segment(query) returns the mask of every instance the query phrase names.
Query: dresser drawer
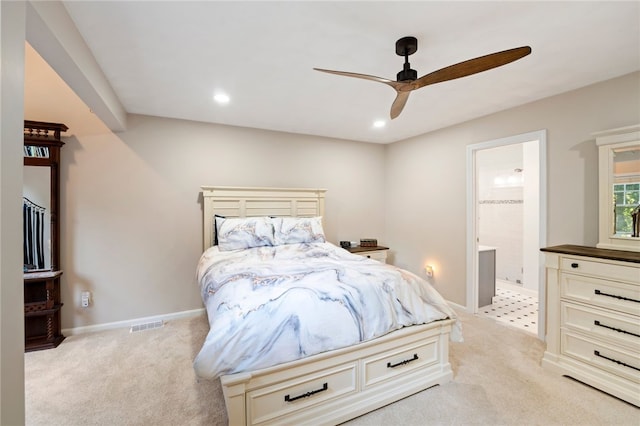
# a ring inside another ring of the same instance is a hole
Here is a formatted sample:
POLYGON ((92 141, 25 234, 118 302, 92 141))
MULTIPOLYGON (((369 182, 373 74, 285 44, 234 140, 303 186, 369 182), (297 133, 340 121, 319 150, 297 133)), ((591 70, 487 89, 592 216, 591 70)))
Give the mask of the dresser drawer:
POLYGON ((434 365, 438 363, 438 337, 426 340, 419 344, 400 347, 368 358, 363 361, 363 389, 388 379, 413 371, 417 369, 434 365))
POLYGON ((566 273, 561 274, 561 297, 589 304, 600 307, 628 313, 634 315, 640 315, 640 286, 628 284, 607 280, 566 273))
POLYGON ((561 331, 561 352, 565 355, 581 361, 603 370, 625 378, 635 383, 640 383, 640 356, 632 351, 624 349, 614 345, 606 344, 596 339, 592 339, 564 330, 561 331))
POLYGON ((275 418, 288 415, 299 411, 311 406, 352 393, 357 391, 357 364, 354 362, 313 373, 275 385, 247 392, 247 419, 250 424, 256 424, 267 423, 275 418))
POLYGON ((387 250, 378 250, 374 251, 369 251, 356 253, 359 255, 365 257, 382 262, 382 263, 386 263, 387 254, 387 250))
POLYGON ((586 260, 582 258, 571 258, 563 257, 561 263, 561 271, 566 272, 597 277, 601 277, 610 280, 620 280, 640 285, 640 267, 615 264, 590 260, 586 260))
POLYGON ((640 351, 640 318, 634 316, 566 302, 562 302, 561 305, 562 310, 561 315, 562 326, 578 331, 592 335, 594 337, 606 339, 619 344, 624 345, 636 351, 640 351))

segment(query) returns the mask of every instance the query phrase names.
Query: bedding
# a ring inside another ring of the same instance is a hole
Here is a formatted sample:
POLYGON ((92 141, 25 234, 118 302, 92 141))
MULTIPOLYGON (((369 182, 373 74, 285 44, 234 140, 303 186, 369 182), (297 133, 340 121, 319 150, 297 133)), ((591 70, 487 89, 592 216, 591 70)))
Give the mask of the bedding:
POLYGON ((215 217, 216 235, 216 241, 220 250, 223 251, 252 248, 250 247, 269 246, 274 245, 274 228, 270 217, 231 218, 227 218, 220 216, 215 217))
MULTIPOLYGON (((207 249, 201 257, 197 270, 197 277, 209 320, 210 330, 200 351, 193 362, 197 376, 208 378, 264 368, 373 339, 403 327, 456 317, 441 295, 424 280, 405 270, 352 254, 330 243, 299 243, 225 251, 216 246, 207 249)), ((462 340, 460 323, 456 320, 451 336, 454 341, 462 340)))
POLYGON ((274 245, 325 242, 325 238, 322 223, 322 217, 277 217, 271 219, 274 227, 274 245))

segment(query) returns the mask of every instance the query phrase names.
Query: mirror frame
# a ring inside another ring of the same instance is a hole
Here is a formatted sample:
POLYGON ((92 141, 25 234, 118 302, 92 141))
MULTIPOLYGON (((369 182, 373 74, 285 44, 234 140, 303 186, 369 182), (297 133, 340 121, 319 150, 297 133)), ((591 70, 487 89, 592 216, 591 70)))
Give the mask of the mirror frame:
POLYGON ((595 133, 599 154, 599 242, 596 247, 601 248, 640 252, 640 237, 617 237, 613 235, 614 225, 614 213, 612 208, 614 176, 614 150, 618 148, 640 145, 640 124, 631 126, 595 133))
POLYGON ((68 130, 66 125, 59 123, 52 123, 24 120, 24 146, 47 147, 49 152, 49 157, 36 157, 24 156, 24 166, 50 167, 50 225, 51 247, 51 271, 58 271, 60 263, 60 224, 58 218, 60 203, 60 149, 65 144, 61 140, 61 132, 68 130))

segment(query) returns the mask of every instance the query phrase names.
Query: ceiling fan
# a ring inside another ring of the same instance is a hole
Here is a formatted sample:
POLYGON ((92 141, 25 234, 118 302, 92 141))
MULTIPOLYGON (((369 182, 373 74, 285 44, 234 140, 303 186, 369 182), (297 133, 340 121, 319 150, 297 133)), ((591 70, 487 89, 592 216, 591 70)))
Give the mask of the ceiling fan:
POLYGON ((315 70, 328 73, 380 82, 392 87, 396 92, 396 97, 391 107, 390 115, 393 120, 401 113, 409 97, 410 92, 428 85, 455 79, 486 71, 510 63, 530 54, 531 50, 530 46, 525 46, 498 52, 475 58, 446 67, 417 78, 417 71, 410 68, 408 57, 417 51, 417 38, 410 36, 399 39, 396 43, 396 54, 405 58, 403 69, 397 75, 396 81, 370 75, 317 68, 315 70))

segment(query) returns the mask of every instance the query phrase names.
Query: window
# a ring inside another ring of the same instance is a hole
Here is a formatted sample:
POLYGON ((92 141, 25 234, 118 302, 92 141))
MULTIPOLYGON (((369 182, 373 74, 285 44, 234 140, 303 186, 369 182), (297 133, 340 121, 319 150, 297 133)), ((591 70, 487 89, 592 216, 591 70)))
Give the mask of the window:
POLYGON ((632 212, 640 203, 640 182, 633 182, 631 183, 626 183, 614 184, 615 220, 615 227, 614 234, 617 236, 631 236, 633 232, 633 223, 632 212))

